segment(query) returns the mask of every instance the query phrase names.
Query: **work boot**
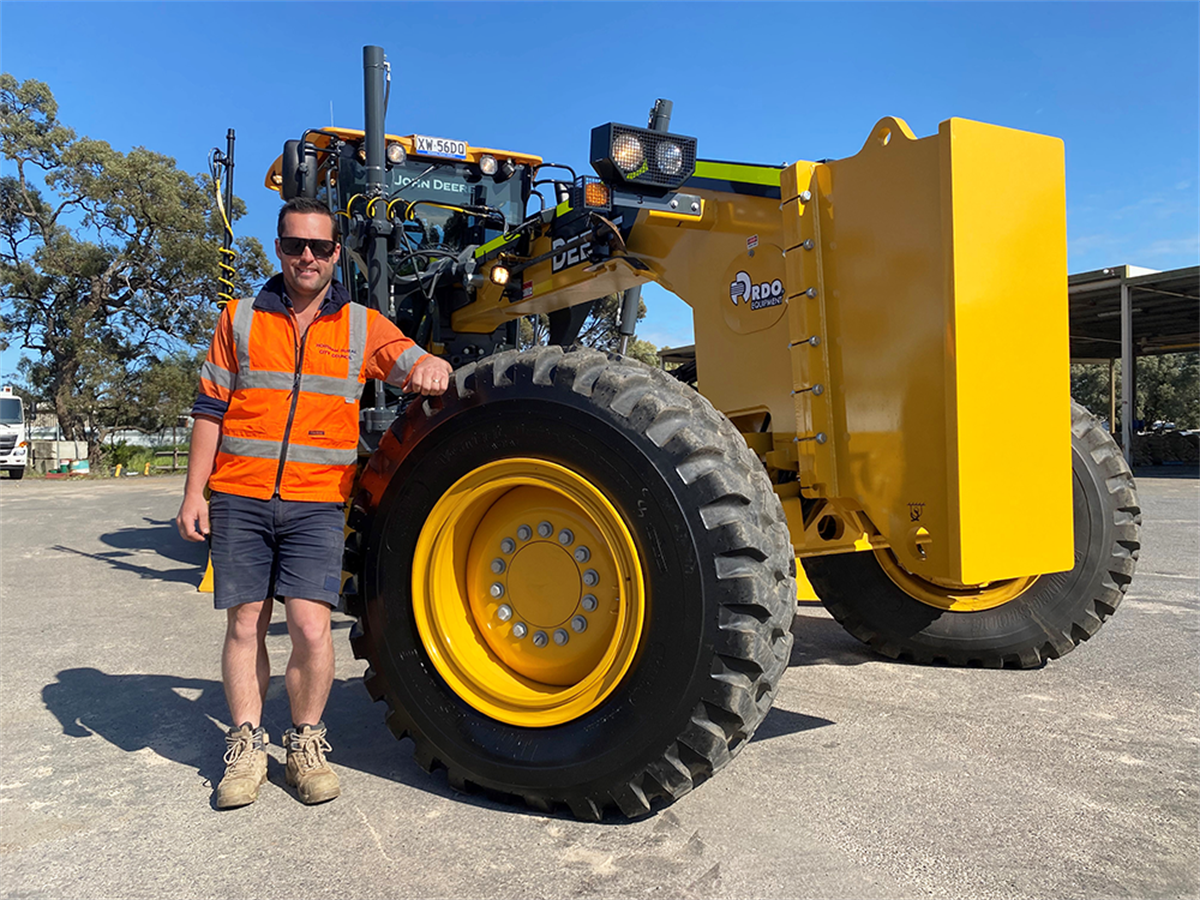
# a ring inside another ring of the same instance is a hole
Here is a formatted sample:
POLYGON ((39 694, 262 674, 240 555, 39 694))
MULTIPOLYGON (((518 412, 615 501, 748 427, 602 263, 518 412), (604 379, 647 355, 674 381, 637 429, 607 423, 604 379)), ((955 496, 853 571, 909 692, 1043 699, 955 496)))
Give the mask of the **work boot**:
POLYGON ((304 725, 285 731, 283 742, 287 751, 286 780, 289 785, 295 786, 300 799, 306 804, 315 804, 332 800, 340 795, 338 779, 323 755, 332 749, 326 738, 326 729, 322 721, 314 726, 304 725))
POLYGON ((217 788, 216 807, 222 809, 244 806, 255 801, 261 784, 267 779, 267 754, 265 750, 268 737, 263 727, 252 728, 248 722, 236 728, 230 728, 226 735, 228 748, 224 758, 226 765, 225 774, 217 788))

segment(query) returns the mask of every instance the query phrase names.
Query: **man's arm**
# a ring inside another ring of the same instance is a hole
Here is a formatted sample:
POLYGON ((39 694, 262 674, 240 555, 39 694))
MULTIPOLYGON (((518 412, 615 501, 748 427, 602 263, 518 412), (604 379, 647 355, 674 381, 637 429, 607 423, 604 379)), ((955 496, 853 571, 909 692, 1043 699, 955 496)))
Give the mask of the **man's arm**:
POLYGON ((201 369, 199 391, 192 413, 194 420, 184 498, 175 522, 182 537, 191 541, 203 541, 209 533, 208 507, 203 492, 214 469, 221 438, 222 421, 237 382, 238 363, 232 328, 232 317, 238 305, 253 302, 245 298, 227 305, 220 315, 212 343, 201 369))
POLYGON ((441 395, 448 387, 452 368, 448 362, 429 353, 403 334, 397 326, 382 315, 372 314, 368 336, 366 377, 381 379, 404 391, 426 395, 441 395))
POLYGON ((427 355, 420 359, 417 364, 412 367, 405 390, 414 393, 437 396, 445 392, 449 384, 449 377, 452 371, 450 364, 443 359, 432 355, 427 355))
POLYGON ((203 493, 214 467, 221 439, 221 421, 203 415, 195 417, 192 432, 184 497, 176 521, 181 536, 190 541, 200 541, 205 539, 210 531, 208 505, 203 493))

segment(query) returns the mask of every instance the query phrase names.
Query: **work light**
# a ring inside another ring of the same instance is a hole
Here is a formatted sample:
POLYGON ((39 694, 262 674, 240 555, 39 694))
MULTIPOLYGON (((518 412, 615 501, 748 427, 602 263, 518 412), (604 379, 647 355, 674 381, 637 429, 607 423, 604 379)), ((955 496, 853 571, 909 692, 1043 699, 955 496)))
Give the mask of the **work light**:
POLYGON ((613 159, 624 173, 629 173, 638 169, 642 164, 645 158, 642 145, 636 136, 629 134, 619 134, 614 138, 612 150, 613 159))
POLYGON ((659 144, 656 150, 656 164, 660 172, 668 176, 678 175, 683 165, 683 150, 679 144, 665 142, 659 144))
POLYGON ((697 142, 695 138, 613 123, 593 128, 591 152, 592 165, 602 179, 610 183, 621 181, 632 184, 669 189, 677 188, 694 173, 697 142))

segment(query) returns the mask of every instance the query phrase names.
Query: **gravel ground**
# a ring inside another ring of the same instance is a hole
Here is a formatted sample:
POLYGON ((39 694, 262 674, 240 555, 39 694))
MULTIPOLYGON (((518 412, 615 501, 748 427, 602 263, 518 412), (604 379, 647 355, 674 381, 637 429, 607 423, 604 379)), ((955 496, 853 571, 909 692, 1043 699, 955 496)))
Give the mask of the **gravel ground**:
MULTIPOLYGON (((1079 651, 1032 672, 924 668, 877 659, 816 606, 802 603, 794 624, 795 651, 776 706, 741 755, 718 776, 666 810, 636 823, 585 824, 460 794, 410 761, 411 743, 394 741, 364 690, 345 636, 350 620, 335 621, 339 672, 327 716, 344 796, 330 804, 304 808, 284 785, 280 750, 256 805, 220 814, 211 808, 212 783, 220 777, 226 712, 218 674, 222 619, 197 590, 204 549, 178 539, 172 521, 182 490, 181 478, 0 482, 0 751, 0 894, 5 897, 628 897, 890 897, 1012 898, 1195 897, 1200 895, 1200 776, 1198 596, 1200 480, 1167 468, 1138 478, 1145 519, 1143 553, 1133 585, 1118 615, 1079 651)), ((289 720, 281 677, 273 678, 264 722, 275 742, 289 720)), ((289 644, 278 612, 268 640, 275 672, 281 675, 289 644)))

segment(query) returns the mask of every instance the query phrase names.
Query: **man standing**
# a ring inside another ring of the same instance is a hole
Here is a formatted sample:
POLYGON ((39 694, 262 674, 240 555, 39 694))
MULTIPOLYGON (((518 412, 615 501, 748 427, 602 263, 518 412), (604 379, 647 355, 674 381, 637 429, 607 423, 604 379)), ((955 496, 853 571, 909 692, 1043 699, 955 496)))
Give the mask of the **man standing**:
POLYGON ((189 541, 211 540, 215 608, 228 611, 222 658, 222 679, 234 727, 227 733, 226 772, 216 791, 219 809, 253 803, 267 773, 266 734, 260 723, 270 672, 265 640, 275 597, 284 601, 292 650, 284 676, 294 725, 284 734, 288 781, 304 803, 319 803, 339 796, 338 779, 323 756, 330 749, 321 717, 335 676, 330 613, 339 603, 344 514, 357 463, 359 401, 366 379, 381 379, 415 393, 435 396, 445 391, 451 371, 449 364, 421 349, 383 315, 351 302, 344 286, 331 280, 340 255, 334 215, 319 201, 297 197, 280 209, 275 247, 283 273, 269 280, 255 300, 232 301, 224 310, 201 374, 184 497, 177 519, 178 530, 189 541), (212 493, 211 508, 202 495, 207 483, 212 493))

